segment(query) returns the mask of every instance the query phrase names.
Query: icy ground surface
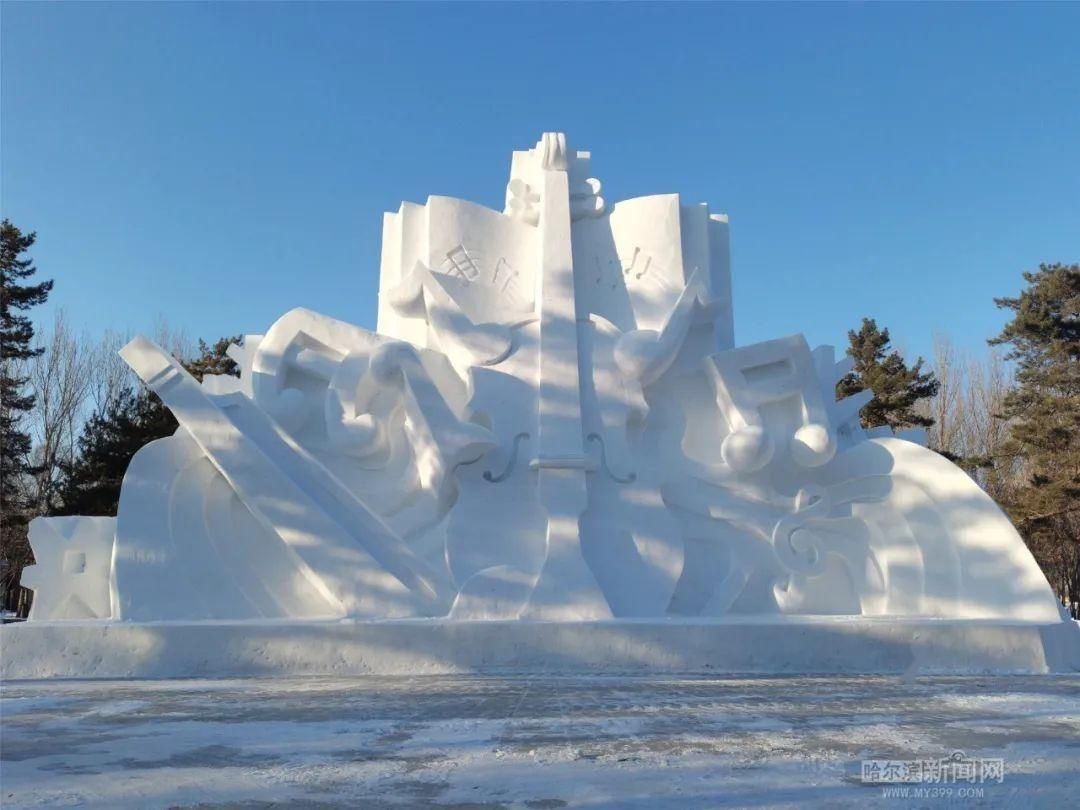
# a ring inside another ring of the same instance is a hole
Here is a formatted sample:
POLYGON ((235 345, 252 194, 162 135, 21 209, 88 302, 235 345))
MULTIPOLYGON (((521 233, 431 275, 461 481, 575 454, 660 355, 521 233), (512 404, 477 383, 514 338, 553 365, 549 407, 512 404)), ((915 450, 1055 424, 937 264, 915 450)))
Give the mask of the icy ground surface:
POLYGON ((363 807, 546 808, 883 806, 1068 807, 1080 796, 1080 677, 646 679, 642 678, 437 677, 295 680, 4 683, 0 751, 0 803, 4 808, 71 805, 103 807, 363 807), (969 757, 1004 758, 1004 781, 982 784, 982 797, 947 796, 902 799, 884 796, 882 787, 861 784, 860 761, 867 758, 920 759, 946 756, 959 749, 969 757))

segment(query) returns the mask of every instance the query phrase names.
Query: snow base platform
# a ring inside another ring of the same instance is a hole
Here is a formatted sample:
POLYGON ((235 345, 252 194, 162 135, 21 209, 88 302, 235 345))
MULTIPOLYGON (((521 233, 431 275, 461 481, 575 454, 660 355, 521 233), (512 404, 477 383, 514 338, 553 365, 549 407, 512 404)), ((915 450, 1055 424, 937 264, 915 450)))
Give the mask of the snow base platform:
POLYGON ((430 620, 299 622, 171 622, 136 624, 117 622, 35 622, 8 625, 0 629, 0 677, 7 679, 224 678, 228 677, 534 673, 563 674, 947 674, 1080 672, 1080 625, 1071 621, 1049 624, 972 620, 823 617, 786 617, 782 620, 550 622, 473 622, 430 620))

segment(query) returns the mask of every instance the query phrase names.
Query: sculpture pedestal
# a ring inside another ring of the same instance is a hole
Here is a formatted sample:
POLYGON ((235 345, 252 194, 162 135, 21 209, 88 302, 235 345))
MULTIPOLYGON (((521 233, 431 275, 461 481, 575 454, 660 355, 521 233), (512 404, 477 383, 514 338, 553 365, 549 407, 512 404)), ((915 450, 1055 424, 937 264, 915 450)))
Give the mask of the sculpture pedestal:
POLYGON ((1080 627, 1074 621, 1049 624, 970 620, 824 617, 731 620, 722 621, 486 622, 443 621, 166 623, 44 622, 5 626, 0 634, 3 653, 0 674, 4 679, 57 678, 128 678, 409 675, 459 673, 495 674, 532 673, 561 674, 899 674, 1034 673, 1080 671, 1080 627))

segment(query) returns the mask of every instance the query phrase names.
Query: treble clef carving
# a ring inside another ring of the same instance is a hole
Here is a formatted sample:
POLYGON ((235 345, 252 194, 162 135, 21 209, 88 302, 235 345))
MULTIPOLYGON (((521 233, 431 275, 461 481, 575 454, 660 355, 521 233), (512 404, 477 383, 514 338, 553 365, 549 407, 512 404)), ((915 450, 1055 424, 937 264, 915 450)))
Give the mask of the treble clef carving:
POLYGON ((790 570, 805 574, 819 574, 825 570, 826 560, 819 535, 804 526, 811 520, 825 518, 831 509, 831 503, 827 490, 819 485, 809 484, 799 490, 795 500, 796 511, 779 520, 774 527, 771 537, 773 546, 778 558, 790 570))

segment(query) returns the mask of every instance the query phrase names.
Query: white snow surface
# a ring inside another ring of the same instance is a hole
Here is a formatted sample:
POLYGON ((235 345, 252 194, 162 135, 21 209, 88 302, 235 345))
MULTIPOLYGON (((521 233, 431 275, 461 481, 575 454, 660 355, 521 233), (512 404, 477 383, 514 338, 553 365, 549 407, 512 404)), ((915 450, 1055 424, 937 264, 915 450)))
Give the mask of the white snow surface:
POLYGON ((523 676, 518 678, 465 676, 304 680, 6 682, 0 700, 0 806, 16 807, 189 808, 346 807, 551 808, 888 806, 1066 807, 1080 795, 1080 675, 928 678, 864 677, 680 679, 523 676), (1004 780, 978 785, 981 795, 913 798, 886 797, 881 786, 861 783, 862 759, 927 759, 948 756, 957 750, 972 758, 1004 758, 1004 780))

